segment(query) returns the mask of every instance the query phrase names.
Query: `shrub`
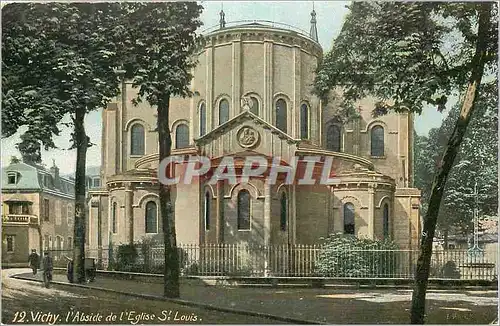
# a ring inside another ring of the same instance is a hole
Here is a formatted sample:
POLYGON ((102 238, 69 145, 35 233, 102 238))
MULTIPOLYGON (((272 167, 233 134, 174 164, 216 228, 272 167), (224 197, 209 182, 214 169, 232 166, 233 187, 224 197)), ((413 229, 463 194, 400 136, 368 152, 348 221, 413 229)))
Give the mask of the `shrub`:
POLYGON ((138 256, 138 253, 136 248, 135 245, 125 244, 126 245, 122 245, 118 246, 117 255, 117 269, 121 271, 132 271, 130 270, 134 268, 132 266, 136 265, 137 260, 138 256))
POLYGON ((108 249, 108 263, 107 270, 110 271, 115 270, 116 266, 115 260, 114 257, 114 252, 113 245, 111 242, 108 249))
POLYGON ((460 272, 455 262, 453 261, 447 261, 444 265, 441 270, 441 277, 446 278, 456 279, 460 279, 460 272))
POLYGON ((151 258, 152 258, 152 249, 157 246, 158 246, 157 242, 151 239, 147 238, 143 238, 140 244, 139 243, 143 263, 143 267, 141 271, 141 272, 150 273, 152 268, 153 262, 151 258))
POLYGON ((315 266, 315 270, 318 275, 328 277, 394 277, 398 265, 397 246, 392 240, 378 240, 362 239, 349 235, 337 234, 333 234, 324 239, 325 242, 320 251, 315 266))

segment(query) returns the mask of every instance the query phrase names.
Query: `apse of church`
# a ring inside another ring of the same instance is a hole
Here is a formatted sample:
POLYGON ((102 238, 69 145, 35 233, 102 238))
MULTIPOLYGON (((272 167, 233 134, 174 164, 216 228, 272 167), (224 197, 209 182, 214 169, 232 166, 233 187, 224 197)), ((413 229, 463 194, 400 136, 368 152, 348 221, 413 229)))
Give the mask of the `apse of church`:
MULTIPOLYGON (((286 184, 280 177, 275 184, 267 182, 270 174, 267 169, 262 175, 236 184, 223 180, 210 185, 206 178, 198 178, 189 184, 179 183, 172 187, 178 244, 216 243, 281 244, 317 244, 320 238, 334 232, 353 234, 359 237, 378 238, 391 237, 403 248, 415 248, 420 231, 419 202, 420 190, 413 188, 413 116, 410 112, 394 113, 375 118, 371 114, 375 99, 364 99, 358 103, 359 117, 342 125, 335 117, 338 103, 330 100, 326 105, 312 93, 315 71, 323 53, 317 39, 315 12, 311 16, 311 32, 307 33, 264 23, 239 24, 221 23, 221 27, 205 34, 206 44, 197 54, 198 64, 194 70, 191 88, 194 94, 191 98, 171 98, 170 124, 173 144, 172 154, 185 157, 186 161, 175 165, 175 174, 182 173, 191 156, 208 156, 214 169, 227 157, 234 158, 237 174, 248 155, 257 156, 269 162, 278 157, 286 166, 296 158, 313 157, 332 158, 337 183, 312 185, 286 184)), ((162 238, 158 194, 158 140, 155 111, 145 102, 131 105, 137 91, 125 80, 121 96, 109 104, 102 114, 102 190, 91 192, 91 201, 104 204, 89 206, 89 248, 96 248, 98 244, 139 242, 144 238, 162 238)))

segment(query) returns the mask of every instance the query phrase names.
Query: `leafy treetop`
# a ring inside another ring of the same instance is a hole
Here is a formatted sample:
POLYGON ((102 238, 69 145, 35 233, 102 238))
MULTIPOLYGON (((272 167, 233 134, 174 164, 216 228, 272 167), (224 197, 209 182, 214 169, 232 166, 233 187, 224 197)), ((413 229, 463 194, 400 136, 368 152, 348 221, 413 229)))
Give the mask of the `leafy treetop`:
MULTIPOLYGON (((406 2, 353 2, 349 7, 350 11, 331 51, 326 54, 322 63, 318 68, 314 91, 326 101, 331 89, 342 88, 342 108, 351 110, 355 101, 367 96, 373 96, 379 100, 376 104, 374 115, 384 114, 390 110, 401 111, 407 108, 420 114, 425 104, 436 105, 439 110, 443 110, 448 96, 455 90, 461 91, 466 84, 471 70, 470 63, 473 57, 477 35, 478 3, 406 2)), ((488 52, 485 71, 496 75, 498 34, 497 15, 493 13, 488 32, 488 52)), ((493 5, 493 10, 497 13, 497 6, 493 5)))

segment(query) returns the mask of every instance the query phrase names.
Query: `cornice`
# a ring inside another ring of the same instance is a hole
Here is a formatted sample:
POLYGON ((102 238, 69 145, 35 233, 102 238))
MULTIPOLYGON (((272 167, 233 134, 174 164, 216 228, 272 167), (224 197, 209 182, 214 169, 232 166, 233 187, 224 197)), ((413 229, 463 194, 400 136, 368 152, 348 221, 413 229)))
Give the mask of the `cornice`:
POLYGON ((330 185, 335 191, 350 190, 348 191, 356 190, 360 190, 365 191, 368 189, 380 190, 380 191, 384 190, 394 192, 396 188, 394 184, 389 182, 369 180, 341 180, 340 182, 330 185))
MULTIPOLYGON (((134 168, 139 169, 143 168, 147 164, 155 163, 159 163, 159 153, 152 153, 154 154, 150 154, 140 157, 142 158, 137 159, 134 165, 134 168)), ((192 146, 190 147, 179 149, 172 149, 171 151, 171 155, 169 156, 188 155, 197 155, 198 151, 196 147, 192 146)))
POLYGON ((298 47, 303 51, 319 58, 323 56, 323 50, 319 44, 304 36, 293 31, 265 26, 247 26, 243 25, 227 29, 218 30, 206 36, 206 43, 205 48, 215 47, 232 44, 233 42, 252 43, 258 42, 263 43, 267 42, 290 47, 298 47))
POLYGON ((317 148, 319 149, 307 148, 301 148, 299 147, 296 151, 296 155, 320 155, 336 157, 342 159, 363 165, 369 169, 373 169, 374 167, 373 162, 365 158, 341 152, 335 152, 323 149, 317 148))

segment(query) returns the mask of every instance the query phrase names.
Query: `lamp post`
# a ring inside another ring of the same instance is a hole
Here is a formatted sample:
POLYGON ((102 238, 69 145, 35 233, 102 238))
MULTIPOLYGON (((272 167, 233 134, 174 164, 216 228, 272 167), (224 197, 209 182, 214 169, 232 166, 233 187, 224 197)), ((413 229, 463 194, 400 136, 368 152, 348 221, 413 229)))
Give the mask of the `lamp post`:
POLYGON ((485 251, 481 249, 478 244, 479 223, 478 219, 478 199, 477 180, 475 181, 474 190, 474 198, 473 221, 473 226, 474 224, 473 233, 473 245, 468 250, 468 255, 471 257, 479 257, 483 255, 485 251))

